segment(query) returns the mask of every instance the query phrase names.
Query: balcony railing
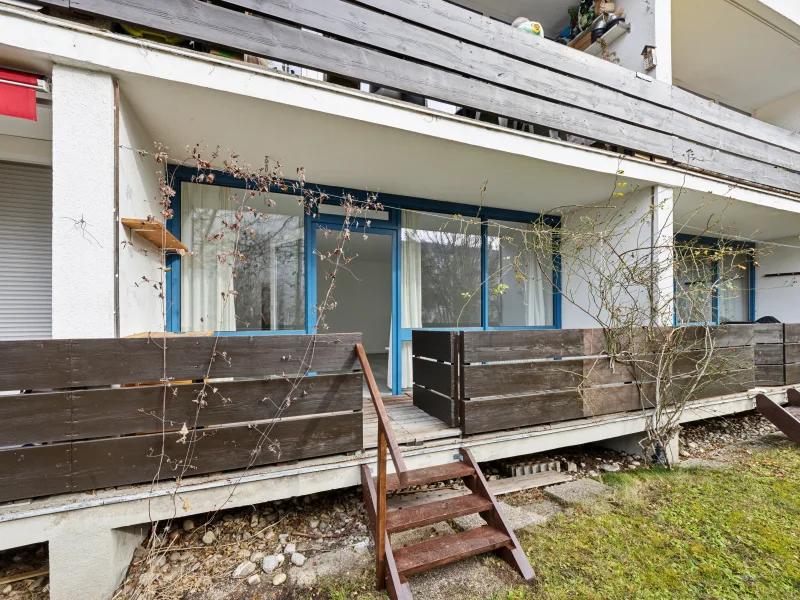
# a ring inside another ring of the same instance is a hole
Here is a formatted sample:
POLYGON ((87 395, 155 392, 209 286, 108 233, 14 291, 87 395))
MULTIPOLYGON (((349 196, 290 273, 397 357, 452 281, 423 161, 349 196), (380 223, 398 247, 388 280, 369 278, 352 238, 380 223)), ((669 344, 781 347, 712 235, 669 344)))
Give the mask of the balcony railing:
POLYGON ((667 162, 766 187, 800 193, 800 136, 735 112, 667 84, 547 40, 543 40, 441 0, 226 0, 222 6, 196 0, 39 0, 44 4, 79 11, 205 43, 211 47, 226 48, 322 71, 340 81, 364 82, 508 119, 518 127, 533 131, 532 125, 594 140, 607 149, 663 159, 667 162))

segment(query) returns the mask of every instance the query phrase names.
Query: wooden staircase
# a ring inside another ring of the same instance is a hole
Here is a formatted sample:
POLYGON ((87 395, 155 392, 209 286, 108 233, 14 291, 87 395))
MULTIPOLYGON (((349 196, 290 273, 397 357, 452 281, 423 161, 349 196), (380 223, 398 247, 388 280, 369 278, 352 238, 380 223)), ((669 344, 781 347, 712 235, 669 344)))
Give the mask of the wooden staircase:
POLYGON ((788 403, 786 407, 781 406, 773 401, 763 394, 756 395, 756 404, 758 411, 797 444, 800 444, 800 392, 796 389, 792 388, 787 390, 787 397, 788 403))
POLYGON ((378 418, 378 447, 377 476, 373 477, 367 465, 362 466, 362 489, 376 549, 376 581, 378 589, 386 589, 392 600, 411 600, 412 596, 407 576, 469 557, 494 551, 528 580, 534 578, 534 572, 509 524, 501 512, 478 464, 467 447, 461 449, 454 462, 416 470, 408 470, 394 437, 393 431, 362 345, 358 344, 356 349, 378 418), (461 478, 471 494, 387 512, 386 497, 389 492, 402 488, 434 483, 461 478), (441 522, 471 514, 479 514, 487 524, 474 529, 394 550, 391 544, 391 534, 441 522), (395 468, 395 474, 387 475, 387 449, 395 468))

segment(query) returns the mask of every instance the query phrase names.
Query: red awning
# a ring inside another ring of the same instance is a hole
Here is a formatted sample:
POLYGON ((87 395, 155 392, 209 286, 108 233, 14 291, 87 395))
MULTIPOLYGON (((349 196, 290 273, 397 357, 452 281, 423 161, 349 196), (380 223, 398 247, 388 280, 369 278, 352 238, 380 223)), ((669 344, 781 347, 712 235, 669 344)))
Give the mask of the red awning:
POLYGON ((36 105, 36 87, 38 83, 38 76, 4 69, 0 69, 0 115, 3 115, 37 121, 36 105), (26 87, 14 84, 24 84, 35 87, 26 87))

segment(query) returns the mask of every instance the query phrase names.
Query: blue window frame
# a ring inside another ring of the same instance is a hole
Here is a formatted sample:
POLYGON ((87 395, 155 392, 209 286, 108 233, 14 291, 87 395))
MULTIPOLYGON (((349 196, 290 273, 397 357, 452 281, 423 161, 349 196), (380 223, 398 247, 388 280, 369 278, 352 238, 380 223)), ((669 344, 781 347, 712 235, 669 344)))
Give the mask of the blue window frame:
MULTIPOLYGON (((543 220, 554 229, 553 264, 552 325, 489 327, 489 269, 488 226, 490 220, 530 223, 539 219, 539 214, 431 200, 381 193, 378 198, 389 215, 389 220, 371 219, 370 234, 392 235, 392 279, 393 283, 392 330, 392 348, 395 394, 400 394, 401 342, 411 340, 411 328, 403 328, 400 321, 401 213, 404 209, 481 219, 481 326, 461 329, 491 330, 496 329, 561 329, 561 258, 557 250, 560 224, 560 218, 547 216, 543 220)), ((306 329, 298 331, 259 331, 217 332, 217 335, 275 335, 305 333, 313 333, 317 300, 316 287, 316 232, 321 226, 340 228, 345 217, 315 212, 304 217, 306 308, 305 306, 306 329)), ((167 259, 167 331, 176 332, 181 331, 181 257, 171 253, 167 259)), ((196 171, 188 166, 169 167, 169 175, 176 193, 171 202, 175 215, 167 224, 168 230, 179 239, 181 238, 181 183, 191 182, 196 171)), ((367 191, 306 183, 306 187, 328 195, 328 203, 333 205, 338 197, 348 195, 365 202, 369 195, 367 191)), ((243 181, 216 171, 214 185, 243 189, 245 185, 243 181)), ((299 190, 273 190, 277 193, 300 195, 299 190)))
MULTIPOLYGON (((730 240, 705 236, 694 236, 687 234, 675 234, 675 244, 696 245, 702 247, 717 248, 723 243, 728 246, 752 249, 756 247, 755 243, 730 240)), ((748 322, 755 322, 756 298, 755 294, 756 278, 755 270, 756 266, 753 254, 747 252, 748 280, 747 298, 748 316, 748 322)), ((674 306, 674 325, 720 325, 719 294, 718 288, 715 284, 712 291, 711 304, 711 321, 707 323, 679 322, 678 307, 674 306)), ((719 261, 714 261, 712 277, 715 283, 720 279, 719 267, 719 261)), ((673 284, 677 294, 677 279, 673 284)))

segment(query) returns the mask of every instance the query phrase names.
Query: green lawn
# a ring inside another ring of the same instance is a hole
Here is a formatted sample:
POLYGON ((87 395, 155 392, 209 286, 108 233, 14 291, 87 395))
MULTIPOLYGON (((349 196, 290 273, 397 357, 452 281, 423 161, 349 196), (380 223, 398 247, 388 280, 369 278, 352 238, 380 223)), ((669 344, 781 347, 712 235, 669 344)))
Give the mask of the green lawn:
POLYGON ((526 530, 518 537, 538 574, 534 588, 522 587, 492 600, 619 599, 730 599, 751 598, 785 600, 800 597, 800 450, 792 447, 757 454, 749 461, 725 470, 646 470, 605 476, 603 481, 618 490, 611 502, 584 510, 571 510, 542 526, 526 530))

